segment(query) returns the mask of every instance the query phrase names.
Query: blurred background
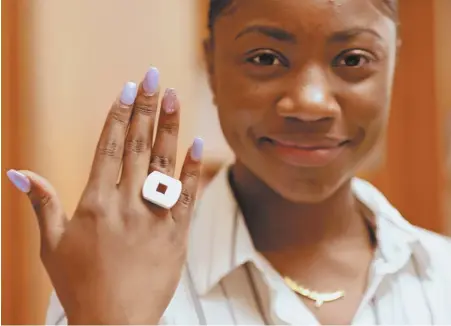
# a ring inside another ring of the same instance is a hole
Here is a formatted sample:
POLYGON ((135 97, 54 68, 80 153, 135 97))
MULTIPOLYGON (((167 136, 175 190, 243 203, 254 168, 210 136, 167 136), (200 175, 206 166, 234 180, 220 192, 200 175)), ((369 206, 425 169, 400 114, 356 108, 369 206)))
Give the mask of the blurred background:
MULTIPOLYGON (((27 198, 16 191, 4 175, 9 168, 33 170, 49 179, 57 189, 68 213, 73 212, 86 181, 97 139, 110 105, 119 92, 124 82, 130 79, 139 82, 150 65, 157 66, 162 74, 162 87, 173 87, 178 90, 182 103, 182 122, 180 142, 180 155, 186 151, 194 136, 201 135, 206 141, 206 156, 204 168, 204 183, 208 182, 221 164, 232 159, 231 153, 223 140, 205 76, 200 46, 205 31, 208 0, 31 0, 2 0, 2 296, 2 324, 43 324, 51 286, 39 259, 39 233, 27 198)), ((381 165, 369 171, 362 171, 361 176, 376 184, 411 222, 442 234, 451 234, 451 37, 451 0, 400 0, 402 46, 397 73, 390 128, 386 151, 381 165)))

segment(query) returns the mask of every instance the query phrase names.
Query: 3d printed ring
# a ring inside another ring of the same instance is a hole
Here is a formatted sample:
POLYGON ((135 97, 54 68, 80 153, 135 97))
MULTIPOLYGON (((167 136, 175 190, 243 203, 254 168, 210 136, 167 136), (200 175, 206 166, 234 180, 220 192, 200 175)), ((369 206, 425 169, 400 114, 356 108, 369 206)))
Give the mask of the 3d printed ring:
POLYGON ((175 205, 179 198, 182 190, 182 183, 178 180, 170 177, 160 172, 154 171, 148 175, 144 183, 142 190, 142 196, 148 201, 161 207, 168 209, 172 208, 175 205))

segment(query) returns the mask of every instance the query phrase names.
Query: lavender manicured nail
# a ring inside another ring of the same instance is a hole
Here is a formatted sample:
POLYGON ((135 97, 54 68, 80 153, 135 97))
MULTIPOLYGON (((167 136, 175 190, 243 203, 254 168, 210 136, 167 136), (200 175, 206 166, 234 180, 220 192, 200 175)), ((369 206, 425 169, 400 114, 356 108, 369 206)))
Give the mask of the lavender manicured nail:
POLYGON ((171 88, 167 89, 166 89, 164 97, 165 97, 164 102, 163 108, 164 108, 166 114, 171 114, 175 112, 176 108, 177 95, 176 94, 175 89, 171 88))
POLYGON ((136 98, 137 94, 137 87, 136 83, 132 82, 128 82, 124 85, 120 98, 120 100, 123 104, 128 105, 132 105, 134 102, 136 98))
POLYGON ((159 80, 159 72, 157 68, 153 67, 151 67, 146 74, 143 83, 143 87, 145 92, 149 94, 153 94, 158 90, 159 80))
POLYGON ((191 154, 190 152, 191 158, 195 161, 200 161, 202 157, 203 148, 204 142, 202 138, 196 137, 194 140, 191 150, 191 154))
POLYGON ((17 189, 25 193, 29 192, 31 188, 31 184, 28 178, 23 174, 15 170, 9 170, 8 172, 7 170, 7 175, 11 182, 15 185, 17 189))

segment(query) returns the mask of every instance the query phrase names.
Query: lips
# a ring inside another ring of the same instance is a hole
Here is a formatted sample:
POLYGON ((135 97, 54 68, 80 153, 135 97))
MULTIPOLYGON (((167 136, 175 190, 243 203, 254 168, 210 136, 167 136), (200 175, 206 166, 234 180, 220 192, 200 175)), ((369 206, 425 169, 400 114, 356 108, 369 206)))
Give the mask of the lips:
POLYGON ((345 138, 326 137, 313 139, 314 138, 300 137, 263 137, 261 144, 263 150, 273 157, 286 163, 298 167, 320 167, 329 165, 333 161, 347 148, 350 141, 345 138))

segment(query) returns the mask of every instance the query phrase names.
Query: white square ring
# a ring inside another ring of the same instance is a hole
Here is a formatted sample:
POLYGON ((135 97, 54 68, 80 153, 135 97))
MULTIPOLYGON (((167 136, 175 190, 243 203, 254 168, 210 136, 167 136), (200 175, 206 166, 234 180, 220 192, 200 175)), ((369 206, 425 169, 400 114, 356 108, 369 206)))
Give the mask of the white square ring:
POLYGON ((149 174, 144 183, 142 190, 142 196, 148 201, 161 207, 168 209, 172 208, 175 205, 179 198, 182 190, 182 183, 178 180, 170 177, 158 171, 154 171, 149 174))

